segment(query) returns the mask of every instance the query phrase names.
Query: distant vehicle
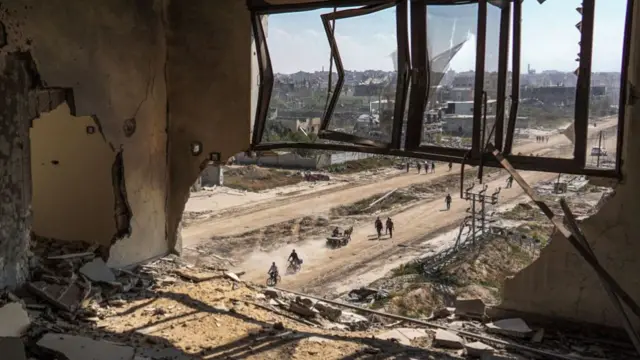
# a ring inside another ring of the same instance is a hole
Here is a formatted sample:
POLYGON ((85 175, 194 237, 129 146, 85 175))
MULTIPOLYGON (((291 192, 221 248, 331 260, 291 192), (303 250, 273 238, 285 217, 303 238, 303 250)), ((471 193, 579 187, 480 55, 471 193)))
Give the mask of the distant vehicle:
POLYGON ((591 150, 591 156, 607 156, 607 151, 605 148, 593 147, 591 150))

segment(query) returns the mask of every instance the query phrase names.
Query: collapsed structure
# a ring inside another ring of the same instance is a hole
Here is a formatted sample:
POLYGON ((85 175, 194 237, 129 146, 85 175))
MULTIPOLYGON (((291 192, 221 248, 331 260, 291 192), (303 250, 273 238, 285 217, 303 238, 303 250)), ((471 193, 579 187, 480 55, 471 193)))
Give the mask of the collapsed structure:
MULTIPOLYGON (((155 0, 136 2, 121 0, 32 2, 15 0, 0 5, 0 183, 0 287, 14 287, 26 281, 29 264, 29 242, 32 231, 40 236, 98 244, 110 267, 125 267, 180 250, 179 225, 190 187, 208 161, 218 161, 250 148, 254 116, 260 129, 261 112, 266 118, 263 89, 269 84, 263 42, 253 43, 252 34, 257 34, 266 27, 255 20, 271 11, 292 10, 301 7, 337 7, 337 1, 276 0, 244 2, 240 0, 217 2, 198 0, 183 1, 155 0)), ((633 275, 640 271, 635 235, 640 233, 640 191, 635 185, 640 179, 640 140, 640 126, 636 87, 640 74, 638 55, 638 4, 630 0, 628 47, 622 69, 625 92, 619 135, 624 135, 617 172, 605 174, 617 178, 616 192, 598 213, 582 223, 583 230, 601 264, 635 300, 640 299, 639 279, 633 275)), ((616 327, 621 327, 620 319, 590 266, 558 233, 536 262, 505 283, 501 309, 616 327)), ((480 164, 486 160, 480 147, 481 106, 477 102, 474 114, 473 154, 469 159, 451 151, 436 154, 433 148, 421 150, 410 123, 406 128, 407 142, 417 146, 400 150, 401 126, 393 125, 395 143, 391 150, 366 141, 333 134, 329 139, 348 140, 360 147, 348 149, 480 164)), ((563 162, 539 162, 515 157, 516 168, 551 171, 563 162)), ((576 109, 576 149, 586 145, 580 134, 586 134, 585 115, 576 109)), ((497 124, 505 124, 504 99, 497 106, 497 124)), ((386 3, 382 1, 348 1, 339 6, 386 3)), ((586 55, 580 63, 581 70, 591 71, 586 55)), ((403 119, 404 105, 398 105, 396 118, 403 119)), ((495 145, 502 150, 512 147, 508 142, 495 145)), ((400 64, 410 61, 399 50, 400 64)), ((253 146, 262 141, 256 131, 253 146)), ((404 81, 399 84, 408 86, 409 67, 404 81)), ((500 140, 509 130, 500 128, 500 140)), ((327 144, 306 145, 329 149, 327 144)))

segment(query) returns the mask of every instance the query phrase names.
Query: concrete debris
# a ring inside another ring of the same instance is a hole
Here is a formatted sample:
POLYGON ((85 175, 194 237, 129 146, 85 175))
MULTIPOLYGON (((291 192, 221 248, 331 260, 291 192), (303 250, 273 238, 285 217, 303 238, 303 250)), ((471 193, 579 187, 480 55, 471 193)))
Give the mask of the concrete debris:
POLYGON ((475 319, 483 319, 485 315, 485 310, 486 306, 482 300, 477 298, 475 299, 456 299, 455 306, 455 315, 461 317, 465 317, 475 319))
POLYGON ((225 271, 224 276, 236 282, 240 282, 241 281, 239 277, 234 273, 230 272, 226 272, 225 271))
POLYGON ((375 338, 383 340, 388 340, 395 339, 401 344, 409 346, 411 345, 411 341, 417 338, 428 336, 426 330, 421 329, 407 328, 397 328, 375 336, 375 338))
POLYGON ((17 337, 0 337, 0 358, 4 359, 13 360, 27 360, 24 345, 21 339, 17 337))
POLYGON ((493 333, 509 336, 524 338, 528 337, 531 334, 532 330, 522 319, 518 318, 513 318, 511 319, 505 319, 493 322, 486 325, 488 332, 493 333))
POLYGON ((316 303, 315 307, 320 313, 320 315, 326 318, 331 321, 335 322, 339 320, 342 314, 342 310, 320 303, 316 303))
POLYGON ((133 360, 134 356, 134 350, 132 347, 114 344, 103 341, 96 341, 85 337, 51 333, 47 333, 37 343, 38 346, 63 354, 69 360, 133 360))
POLYGON ((75 283, 65 286, 56 284, 52 284, 42 281, 27 283, 27 289, 35 295, 59 309, 68 312, 74 312, 78 307, 82 299, 83 291, 75 283))
POLYGON ((437 328, 433 343, 436 346, 443 347, 453 349, 464 349, 464 340, 457 335, 451 332, 437 328))
POLYGON ((297 302, 291 302, 289 305, 289 311, 293 312, 303 317, 310 318, 311 318, 315 317, 318 313, 318 311, 309 307, 303 305, 297 302))
POLYGON ((476 342, 469 343, 464 345, 465 348, 468 356, 475 357, 481 357, 486 354, 492 354, 495 350, 494 348, 481 342, 476 341, 476 342))
POLYGON ((20 302, 14 302, 4 305, 0 310, 0 337, 21 337, 27 330, 31 323, 28 315, 20 302))
POLYGON ((280 298, 280 293, 276 290, 271 289, 267 289, 264 291, 264 295, 272 299, 276 299, 280 298))
POLYGON ((446 318, 455 313, 456 309, 451 307, 444 307, 438 309, 434 311, 431 317, 433 319, 437 319, 446 318))
POLYGON ((368 318, 348 311, 342 311, 339 321, 339 323, 344 324, 348 326, 350 330, 354 331, 365 330, 370 327, 370 322, 368 318))
POLYGON ((61 260, 79 258, 90 258, 95 256, 95 252, 83 252, 79 253, 75 253, 60 255, 52 256, 50 256, 46 259, 51 260, 61 260))
POLYGON ((381 300, 389 297, 389 293, 387 291, 363 287, 361 288, 352 290, 348 293, 347 297, 348 301, 361 302, 376 300, 381 300))
POLYGON ((111 283, 116 282, 116 278, 113 272, 106 264, 101 258, 97 258, 92 261, 87 263, 81 267, 79 271, 85 276, 89 279, 94 282, 111 283))
POLYGON ((191 269, 176 269, 175 272, 178 275, 184 278, 192 281, 197 283, 205 281, 208 281, 213 279, 220 278, 222 275, 218 273, 208 272, 203 272, 195 271, 191 269))

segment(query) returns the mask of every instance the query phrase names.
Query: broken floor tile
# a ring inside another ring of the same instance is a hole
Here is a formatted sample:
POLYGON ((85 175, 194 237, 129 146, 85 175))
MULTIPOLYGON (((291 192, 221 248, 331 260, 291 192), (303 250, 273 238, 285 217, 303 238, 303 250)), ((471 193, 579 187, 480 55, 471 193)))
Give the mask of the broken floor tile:
POLYGON ((81 267, 79 271, 89 279, 94 282, 112 283, 116 281, 116 278, 113 272, 100 257, 95 259, 87 263, 81 267))
POLYGON ((13 360, 27 360, 25 352, 24 345, 21 339, 17 337, 0 337, 0 358, 4 359, 13 360))
POLYGON ((460 349, 464 348, 464 340, 457 335, 451 332, 437 328, 433 344, 437 346, 454 349, 460 349))
POLYGON ((464 346, 466 350, 468 355, 472 357, 481 357, 485 354, 490 354, 494 352, 495 350, 494 348, 481 342, 477 341, 472 343, 466 344, 464 346))
POLYGON ((29 327, 31 323, 28 314, 23 307, 21 303, 14 302, 4 305, 0 310, 0 337, 20 337, 29 327))
POLYGON ((78 336, 50 333, 46 333, 36 344, 41 347, 61 353, 69 360, 133 360, 134 356, 134 348, 115 344, 103 341, 96 341, 89 338, 78 336))
POLYGON ((400 343, 404 345, 411 345, 411 340, 422 337, 426 337, 427 333, 424 329, 404 328, 397 328, 375 336, 375 338, 379 339, 384 340, 396 339, 400 343))
POLYGON ((529 336, 532 330, 522 319, 518 318, 499 320, 492 323, 487 324, 487 331, 493 333, 523 338, 529 336))

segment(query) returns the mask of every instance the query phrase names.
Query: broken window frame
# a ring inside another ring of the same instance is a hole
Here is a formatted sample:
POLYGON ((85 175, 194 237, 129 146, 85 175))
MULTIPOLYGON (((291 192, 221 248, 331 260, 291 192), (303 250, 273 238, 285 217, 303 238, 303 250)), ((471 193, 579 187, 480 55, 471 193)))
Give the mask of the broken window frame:
POLYGON ((331 58, 335 63, 338 76, 338 80, 331 96, 323 117, 319 137, 323 139, 352 143, 356 145, 368 146, 391 149, 400 149, 405 107, 409 84, 410 68, 409 40, 408 29, 408 0, 398 0, 391 2, 383 2, 354 9, 348 9, 320 15, 330 44, 331 58), (345 72, 332 24, 338 20, 362 16, 370 14, 387 9, 392 7, 396 8, 397 74, 394 109, 394 115, 391 134, 391 139, 389 143, 381 142, 355 135, 334 131, 328 129, 336 106, 339 100, 345 76, 345 72))
MULTIPOLYGON (((295 4, 270 4, 263 0, 248 0, 259 62, 260 87, 251 150, 256 151, 290 148, 360 152, 406 157, 493 167, 501 166, 479 141, 482 137, 481 126, 481 116, 474 116, 475 140, 472 144, 472 150, 440 147, 423 147, 419 149, 406 146, 413 143, 408 139, 415 132, 407 122, 405 149, 351 144, 323 143, 261 143, 273 86, 273 72, 260 16, 265 15, 337 7, 370 6, 388 3, 397 4, 398 0, 332 0, 295 4)), ((496 136, 504 132, 504 154, 516 169, 589 175, 612 178, 621 178, 621 170, 625 106, 630 101, 625 80, 629 59, 632 7, 632 1, 628 0, 621 78, 621 87, 618 129, 616 169, 595 169, 586 167, 586 141, 587 143, 594 13, 596 0, 583 0, 579 82, 576 92, 574 157, 569 159, 523 156, 511 154, 519 101, 519 76, 512 76, 512 87, 510 111, 505 132, 504 119, 500 122, 496 113, 496 136), (578 107, 578 99, 587 99, 578 107)), ((411 8, 411 64, 415 64, 416 49, 414 17, 417 9, 423 8, 425 3, 433 5, 449 5, 478 3, 480 8, 484 2, 484 15, 477 22, 485 22, 482 28, 486 29, 486 7, 490 0, 414 0, 410 2, 411 8)), ((520 74, 521 27, 522 5, 519 0, 506 0, 513 5, 512 74, 520 74)), ((423 102, 426 106, 426 99, 416 99, 420 94, 416 89, 417 85, 425 88, 427 73, 414 65, 410 76, 412 89, 409 98, 408 119, 416 118, 420 107, 415 105, 423 102)), ((475 89, 481 100, 474 94, 474 100, 482 105, 482 90, 475 89)), ((501 15, 501 35, 506 26, 501 15)), ((484 45, 482 55, 475 60, 484 62, 484 45)), ((486 31, 481 31, 482 37, 486 41, 486 31)), ((484 78, 484 73, 476 75, 476 84, 478 76, 484 78)), ((501 145, 499 139, 496 144, 501 145)))
POLYGON ((428 50, 426 45, 428 41, 427 26, 427 6, 433 5, 444 6, 454 6, 478 3, 476 42, 475 84, 484 84, 485 55, 487 10, 487 0, 465 1, 422 0, 412 2, 411 14, 412 58, 413 73, 412 78, 412 91, 409 104, 409 113, 407 125, 407 135, 405 141, 405 150, 445 155, 463 159, 470 150, 472 159, 480 159, 481 147, 481 137, 482 117, 484 108, 483 99, 484 87, 474 86, 473 126, 472 143, 471 149, 452 148, 430 145, 421 145, 425 110, 427 105, 430 85, 430 64, 428 50))

